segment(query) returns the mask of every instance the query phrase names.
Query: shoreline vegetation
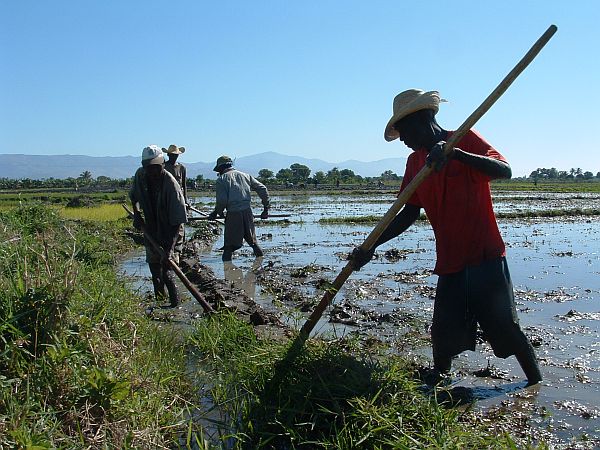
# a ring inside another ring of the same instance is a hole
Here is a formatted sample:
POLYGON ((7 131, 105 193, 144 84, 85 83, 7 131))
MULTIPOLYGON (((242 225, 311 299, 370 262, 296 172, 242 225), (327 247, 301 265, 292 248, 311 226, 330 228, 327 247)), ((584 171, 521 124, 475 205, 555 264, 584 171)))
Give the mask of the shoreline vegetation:
POLYGON ((186 365, 184 346, 173 327, 148 321, 140 310, 140 300, 116 273, 117 257, 132 246, 123 233, 129 225, 124 219, 108 223, 64 220, 52 208, 32 203, 1 213, 0 246, 0 324, 0 448, 168 448, 187 426, 186 411, 194 394, 191 380, 184 376, 186 365))
POLYGON ((0 448, 223 448, 395 448, 399 447, 504 448, 516 445, 508 427, 490 434, 468 411, 457 409, 420 390, 414 367, 409 362, 381 354, 375 358, 373 349, 362 348, 357 341, 334 340, 329 342, 310 340, 301 356, 285 369, 285 381, 269 388, 268 381, 289 349, 285 341, 257 337, 252 327, 228 311, 198 320, 191 333, 174 324, 151 321, 141 310, 141 301, 116 273, 117 256, 133 245, 124 238, 129 225, 123 218, 107 222, 62 219, 50 206, 26 205, 1 214, 4 226, 0 232, 2 273, 0 278, 2 323, 0 349, 0 448), (217 408, 222 419, 213 425, 219 429, 219 437, 207 441, 201 424, 192 418, 217 408), (202 402, 198 386, 203 386, 210 405, 202 402), (191 372, 187 362, 192 353, 198 361, 191 372))
POLYGON ((198 320, 188 329, 174 323, 153 321, 143 313, 144 299, 130 290, 126 279, 116 273, 119 257, 134 248, 131 225, 120 208, 124 193, 119 191, 106 197, 105 193, 91 194, 91 202, 66 204, 83 195, 49 194, 44 205, 35 194, 0 193, 0 369, 0 448, 349 448, 547 448, 547 444, 532 437, 500 416, 487 421, 467 408, 457 408, 441 389, 423 390, 418 367, 380 348, 365 347, 366 343, 349 339, 309 340, 301 355, 285 368, 283 381, 275 385, 269 382, 289 349, 289 341, 260 337, 251 326, 227 310, 198 320), (216 436, 203 428, 210 422, 216 436), (196 361, 190 371, 190 357, 196 361))

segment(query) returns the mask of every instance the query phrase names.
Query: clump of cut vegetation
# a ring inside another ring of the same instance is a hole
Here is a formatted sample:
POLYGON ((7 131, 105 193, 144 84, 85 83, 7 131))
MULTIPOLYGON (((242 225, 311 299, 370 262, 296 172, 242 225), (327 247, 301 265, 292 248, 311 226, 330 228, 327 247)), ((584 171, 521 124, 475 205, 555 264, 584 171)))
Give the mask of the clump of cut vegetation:
POLYGON ((424 394, 415 376, 415 368, 400 358, 390 357, 380 360, 373 357, 372 350, 361 350, 358 341, 338 340, 331 342, 310 339, 300 351, 282 340, 258 339, 250 326, 229 313, 222 313, 198 322, 192 341, 202 358, 203 377, 213 381, 210 387, 211 401, 222 413, 220 421, 216 422, 221 440, 234 448, 328 448, 334 449, 371 448, 515 448, 515 443, 506 435, 486 435, 484 430, 466 421, 459 410, 445 407, 437 403, 434 396, 424 394))
MULTIPOLYGON (((325 225, 342 224, 375 224, 379 222, 382 218, 382 216, 370 215, 365 216, 352 216, 340 217, 324 218, 320 218, 318 222, 325 225)), ((423 212, 417 220, 423 221, 428 219, 423 212)))
POLYGON ((37 203, 0 213, 0 392, 0 448, 153 448, 169 446, 187 431, 186 408, 191 389, 186 377, 185 353, 178 337, 180 331, 158 326, 139 315, 139 299, 132 294, 114 271, 115 256, 126 247, 122 237, 123 228, 118 222, 107 225, 86 222, 74 224, 61 218, 54 209, 37 203))
POLYGON ((308 265, 294 269, 291 271, 290 276, 293 278, 304 278, 308 277, 309 274, 319 272, 322 268, 314 264, 310 264, 308 265))
POLYGON ((381 219, 381 217, 373 215, 366 216, 357 216, 335 217, 326 217, 320 218, 318 222, 321 224, 370 224, 379 222, 381 219))

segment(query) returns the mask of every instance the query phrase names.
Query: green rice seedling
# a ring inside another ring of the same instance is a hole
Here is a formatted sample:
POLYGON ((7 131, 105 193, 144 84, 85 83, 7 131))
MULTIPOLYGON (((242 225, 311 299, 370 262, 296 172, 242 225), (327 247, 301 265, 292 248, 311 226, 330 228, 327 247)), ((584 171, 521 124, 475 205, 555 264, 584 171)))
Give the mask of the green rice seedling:
POLYGON ((115 221, 126 217, 126 214, 120 203, 106 203, 98 206, 86 207, 71 207, 67 208, 65 207, 60 209, 60 215, 68 219, 92 221, 95 222, 102 222, 115 221))
MULTIPOLYGON (((340 217, 324 218, 320 218, 318 222, 325 225, 344 224, 375 224, 379 222, 382 218, 382 216, 369 215, 367 216, 352 216, 340 217)), ((426 216, 423 212, 417 220, 427 220, 426 216)))
POLYGON ((575 181, 559 180, 552 181, 548 180, 538 180, 537 185, 532 181, 528 181, 516 179, 512 180, 495 180, 491 183, 492 191, 524 191, 552 193, 585 192, 592 193, 596 193, 600 192, 600 181, 596 180, 587 181, 579 180, 575 181))
POLYGON ((318 222, 325 225, 338 224, 374 224, 378 223, 381 219, 381 217, 373 215, 366 216, 353 216, 324 218, 320 218, 318 222))
POLYGON ((594 208, 587 209, 579 208, 567 208, 565 209, 532 210, 523 211, 505 212, 500 212, 496 213, 496 217, 504 219, 511 218, 542 218, 565 217, 587 217, 600 215, 600 209, 594 208))

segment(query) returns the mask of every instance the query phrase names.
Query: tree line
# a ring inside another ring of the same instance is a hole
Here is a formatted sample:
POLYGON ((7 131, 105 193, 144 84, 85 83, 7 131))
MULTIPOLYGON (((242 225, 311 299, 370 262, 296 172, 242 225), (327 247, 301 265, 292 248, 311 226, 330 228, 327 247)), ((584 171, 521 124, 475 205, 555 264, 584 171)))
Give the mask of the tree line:
POLYGON ((349 169, 340 169, 335 167, 326 172, 318 171, 311 176, 311 170, 308 166, 294 162, 289 168, 282 168, 276 173, 268 169, 261 169, 258 174, 257 179, 265 184, 279 184, 288 185, 315 184, 313 185, 326 184, 359 184, 401 180, 403 178, 390 170, 384 172, 378 177, 363 177, 355 173, 349 169))
POLYGON ((595 178, 600 179, 600 172, 597 172, 595 176, 591 171, 584 171, 580 168, 572 168, 568 171, 557 170, 556 168, 539 168, 531 172, 529 178, 536 180, 548 179, 549 180, 570 180, 574 179, 591 180, 595 178))
MULTIPOLYGON (((390 181, 398 181, 403 178, 390 170, 385 171, 378 177, 363 177, 356 174, 350 169, 340 169, 336 167, 326 172, 318 171, 311 176, 311 168, 295 162, 288 168, 282 168, 276 173, 268 169, 261 169, 256 178, 264 184, 289 186, 306 185, 372 184, 383 183, 390 181)), ((91 171, 84 171, 77 177, 72 177, 61 179, 51 177, 46 179, 32 179, 28 178, 18 179, 0 178, 0 189, 65 189, 95 188, 102 189, 117 188, 124 189, 130 187, 134 176, 124 179, 114 179, 104 176, 93 177, 91 171)), ((213 184, 215 180, 206 178, 202 174, 192 178, 188 178, 186 182, 190 188, 199 188, 213 184)))
MULTIPOLYGON (((385 171, 376 177, 364 177, 349 169, 340 169, 335 167, 326 172, 318 171, 313 174, 309 167, 295 162, 289 168, 283 168, 276 172, 266 168, 259 170, 256 178, 263 183, 269 185, 295 186, 304 185, 356 185, 383 184, 402 181, 402 177, 390 170, 385 171)), ((86 170, 77 177, 69 177, 65 179, 60 179, 51 177, 46 179, 18 179, 0 178, 0 189, 10 190, 19 189, 70 189, 77 190, 81 188, 112 189, 125 189, 131 186, 133 177, 122 179, 115 179, 105 176, 99 176, 94 178, 91 172, 86 170)), ((591 171, 584 171, 580 168, 572 168, 568 171, 551 168, 539 168, 531 172, 528 178, 536 182, 540 180, 600 180, 600 171, 594 175, 591 171)), ((191 188, 199 188, 209 186, 214 183, 214 179, 205 178, 202 174, 196 177, 187 179, 187 185, 191 188)))

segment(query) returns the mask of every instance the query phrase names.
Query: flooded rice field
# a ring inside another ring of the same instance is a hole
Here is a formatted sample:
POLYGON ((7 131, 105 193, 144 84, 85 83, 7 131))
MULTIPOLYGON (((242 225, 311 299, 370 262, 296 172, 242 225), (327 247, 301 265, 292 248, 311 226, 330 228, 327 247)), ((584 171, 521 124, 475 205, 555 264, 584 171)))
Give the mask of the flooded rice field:
MULTIPOLYGON (((563 217, 550 219, 503 219, 498 222, 507 247, 507 257, 514 285, 521 326, 533 343, 540 361, 544 382, 525 389, 524 377, 514 357, 503 360, 495 357, 487 344, 481 342, 475 352, 463 352, 453 363, 452 390, 477 401, 476 408, 486 411, 507 411, 534 426, 538 435, 554 443, 557 448, 593 448, 600 445, 600 221, 598 217, 563 217)), ((267 310, 275 312, 288 324, 299 328, 323 293, 324 283, 333 279, 346 264, 345 258, 352 248, 362 243, 375 225, 323 225, 320 218, 383 215, 395 199, 392 193, 379 195, 287 195, 272 197, 272 213, 291 213, 290 221, 257 220, 257 235, 265 254, 264 258, 255 259, 247 245, 234 254, 233 264, 223 264, 220 259, 221 235, 212 246, 199 254, 200 261, 212 268, 217 276, 228 280, 245 291, 267 310)), ((431 273, 435 260, 435 244, 429 224, 421 221, 399 237, 381 246, 372 262, 351 276, 312 333, 336 336, 353 333, 369 339, 391 342, 396 351, 427 364, 431 359, 428 337, 437 277, 431 273)), ((528 211, 550 209, 596 208, 600 195, 503 193, 494 196, 495 211, 528 211)), ((210 211, 214 197, 198 197, 192 200, 200 210, 210 211)), ((143 259, 128 261, 125 271, 143 270, 143 259)))

